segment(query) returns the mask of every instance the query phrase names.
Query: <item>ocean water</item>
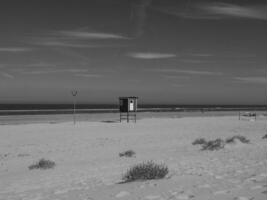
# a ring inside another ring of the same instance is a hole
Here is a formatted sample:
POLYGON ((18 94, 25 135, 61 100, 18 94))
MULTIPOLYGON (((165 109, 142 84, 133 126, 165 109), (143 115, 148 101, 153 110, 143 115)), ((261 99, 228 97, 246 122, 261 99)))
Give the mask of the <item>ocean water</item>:
MULTIPOLYGON (((267 116, 267 106, 226 106, 196 105, 141 105, 138 107, 137 120, 145 118, 179 118, 184 117, 207 116, 236 116, 238 119, 239 112, 251 111, 252 112, 257 112, 257 115, 267 116)), ((73 105, 61 105, 55 104, 51 105, 29 104, 25 105, 21 104, 11 105, 6 106, 2 104, 0 107, 0 125, 13 124, 43 123, 52 123, 73 122, 73 105)), ((77 122, 85 121, 109 123, 118 123, 120 117, 119 110, 117 105, 87 105, 83 104, 77 106, 76 114, 75 115, 77 122)))

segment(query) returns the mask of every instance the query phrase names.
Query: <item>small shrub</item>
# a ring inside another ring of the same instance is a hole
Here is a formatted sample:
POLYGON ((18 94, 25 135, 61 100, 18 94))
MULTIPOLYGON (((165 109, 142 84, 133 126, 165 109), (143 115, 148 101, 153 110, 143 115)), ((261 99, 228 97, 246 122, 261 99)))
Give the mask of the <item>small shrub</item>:
POLYGON ((207 141, 206 143, 202 144, 202 150, 213 150, 211 151, 215 150, 218 150, 224 148, 225 143, 224 142, 222 139, 217 139, 215 140, 207 141))
POLYGON ((267 134, 263 136, 262 139, 267 139, 267 134))
POLYGON ((200 144, 201 145, 207 143, 207 141, 203 138, 199 138, 195 140, 192 144, 192 145, 196 145, 200 144))
POLYGON ((169 172, 168 167, 163 164, 156 164, 152 161, 148 161, 148 162, 135 165, 136 166, 131 167, 123 177, 123 179, 125 182, 129 182, 139 180, 143 180, 160 179, 165 177, 168 173, 169 172))
POLYGON ((251 141, 249 140, 245 137, 243 136, 237 135, 232 137, 231 137, 225 140, 226 143, 234 143, 236 139, 237 140, 238 140, 243 143, 248 143, 251 141))
POLYGON ((38 163, 29 166, 30 171, 31 170, 34 169, 47 169, 54 168, 55 164, 55 162, 49 160, 41 159, 37 162, 38 163))
POLYGON ((120 153, 119 154, 120 157, 131 157, 135 155, 135 152, 132 150, 127 150, 127 151, 120 153))

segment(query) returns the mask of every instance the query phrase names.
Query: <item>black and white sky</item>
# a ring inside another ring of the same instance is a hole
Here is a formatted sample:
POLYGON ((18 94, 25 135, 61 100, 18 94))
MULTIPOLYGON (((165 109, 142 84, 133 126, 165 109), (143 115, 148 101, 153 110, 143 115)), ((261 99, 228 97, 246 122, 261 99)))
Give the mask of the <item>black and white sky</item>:
POLYGON ((77 99, 81 103, 117 103, 117 96, 138 96, 143 103, 180 104, 267 104, 267 2, 263 0, 82 0, 1 0, 0 5, 0 103, 71 103, 71 90, 78 89, 77 99))

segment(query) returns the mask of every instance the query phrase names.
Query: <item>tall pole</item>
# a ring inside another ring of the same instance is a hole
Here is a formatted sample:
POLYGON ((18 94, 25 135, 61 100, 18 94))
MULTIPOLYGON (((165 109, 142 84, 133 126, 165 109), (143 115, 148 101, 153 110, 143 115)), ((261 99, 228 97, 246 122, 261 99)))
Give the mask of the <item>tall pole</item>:
POLYGON ((71 93, 73 97, 73 122, 75 126, 76 123, 76 97, 78 92, 76 91, 78 90, 74 90, 72 91, 71 92, 71 93))

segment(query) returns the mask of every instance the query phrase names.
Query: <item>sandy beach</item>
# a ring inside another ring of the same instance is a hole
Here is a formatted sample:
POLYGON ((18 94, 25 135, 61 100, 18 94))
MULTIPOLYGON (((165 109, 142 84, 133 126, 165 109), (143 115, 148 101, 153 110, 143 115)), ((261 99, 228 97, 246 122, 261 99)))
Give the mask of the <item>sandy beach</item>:
POLYGON ((59 123, 26 123, 1 125, 0 130, 0 200, 9 200, 77 199, 86 200, 131 199, 163 199, 223 199, 244 200, 248 199, 263 200, 267 198, 267 139, 261 139, 267 132, 267 118, 262 115, 256 120, 240 120, 235 116, 204 116, 169 118, 152 117, 139 119, 136 124, 132 123, 119 123, 115 121, 111 123, 100 121, 80 121, 74 126, 71 121, 59 123), (169 169, 168 175, 163 179, 159 180, 139 181, 121 184, 122 176, 130 166, 149 160, 167 165, 169 169), (212 151, 202 151, 200 146, 191 144, 196 139, 202 137, 210 140, 218 138, 225 139, 235 135, 241 135, 250 140, 250 144, 237 143, 226 145, 223 149, 212 151), (28 170, 29 166, 42 158, 52 160, 57 164, 53 169, 41 170, 42 169, 28 170), (132 158, 120 157, 119 153, 127 150, 132 150, 137 154, 132 158))
POLYGON ((7 0, 0 3, 0 200, 267 200, 267 5, 267 1, 259 0, 213 0, 81 0, 33 0, 29 1, 7 0))

